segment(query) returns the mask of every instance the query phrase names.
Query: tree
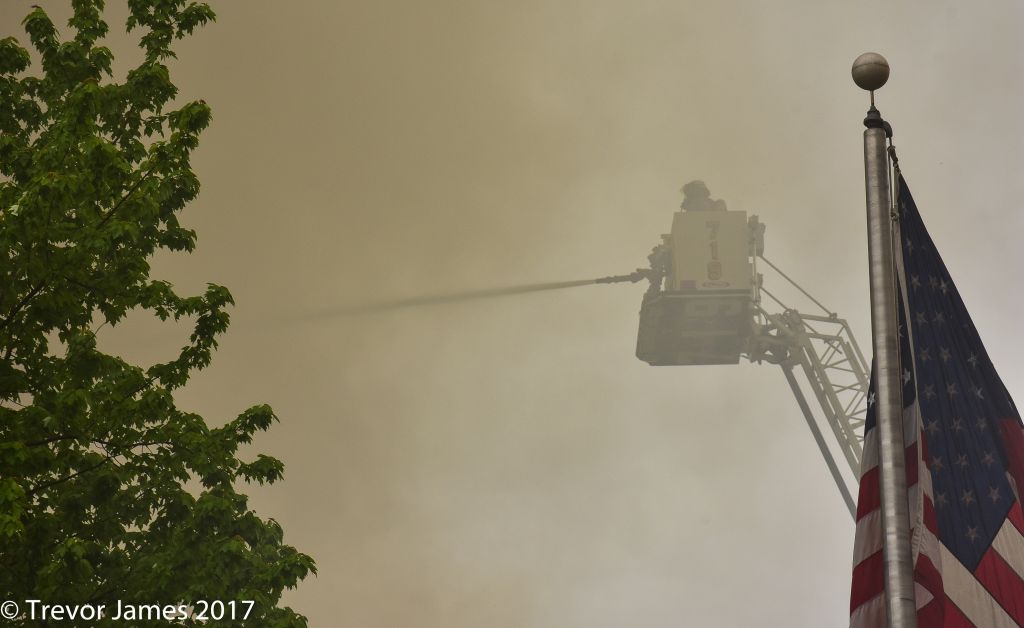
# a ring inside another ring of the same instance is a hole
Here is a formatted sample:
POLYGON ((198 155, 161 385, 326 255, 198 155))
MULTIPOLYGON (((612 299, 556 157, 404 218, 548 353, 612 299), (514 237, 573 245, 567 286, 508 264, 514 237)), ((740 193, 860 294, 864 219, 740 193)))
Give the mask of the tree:
POLYGON ((179 223, 178 214, 200 191, 189 156, 212 115, 202 99, 172 108, 177 92, 167 65, 175 56, 171 45, 216 17, 206 3, 181 0, 128 0, 127 31, 139 33, 144 58, 119 84, 111 74, 112 51, 99 43, 107 32, 103 0, 75 0, 66 41, 43 9, 35 8, 22 23, 41 66, 34 75, 30 53, 13 37, 0 40, 0 368, 0 599, 107 605, 109 619, 117 602, 174 604, 196 600, 256 601, 247 621, 213 622, 218 625, 305 626, 305 618, 279 605, 280 595, 316 569, 312 559, 283 543, 281 526, 254 513, 236 487, 243 483, 271 483, 282 478, 283 464, 264 454, 244 463, 238 449, 277 419, 268 405, 254 406, 220 427, 211 428, 203 417, 177 409, 173 393, 210 362, 219 335, 227 329, 232 298, 227 288, 211 284, 201 296, 179 296, 169 283, 151 278, 149 260, 159 250, 191 252, 197 235, 179 223), (131 310, 189 323, 193 329, 187 345, 169 361, 142 367, 103 352, 96 341, 98 328, 117 325, 131 310))

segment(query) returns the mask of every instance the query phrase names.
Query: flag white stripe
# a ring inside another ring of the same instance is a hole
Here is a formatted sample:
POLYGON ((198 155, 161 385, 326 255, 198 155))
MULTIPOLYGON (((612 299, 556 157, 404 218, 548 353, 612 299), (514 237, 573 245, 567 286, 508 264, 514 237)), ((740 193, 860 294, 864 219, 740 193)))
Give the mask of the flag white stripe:
POLYGON ((936 536, 936 535, 925 527, 920 527, 921 533, 920 553, 930 559, 934 567, 941 572, 943 567, 943 547, 940 540, 936 536))
POLYGON ((853 564, 855 566, 882 549, 882 539, 880 534, 881 526, 881 509, 876 509, 864 516, 857 524, 857 531, 855 538, 853 564), (872 530, 877 531, 872 534, 872 530))
POLYGON ((993 547, 1002 559, 1024 580, 1024 538, 1011 521, 1007 518, 993 542, 993 547))
POLYGON ((884 594, 881 594, 858 606, 851 614, 850 619, 850 628, 878 628, 886 625, 887 619, 884 594))
POLYGON ((872 428, 871 432, 867 434, 864 440, 864 448, 862 453, 861 466, 861 471, 860 476, 863 477, 865 473, 878 466, 879 459, 878 456, 878 445, 876 433, 876 428, 872 428))
POLYGON ((903 427, 904 431, 903 436, 905 448, 910 446, 917 442, 920 431, 919 413, 918 410, 919 406, 916 401, 913 405, 905 409, 903 415, 903 427))
POLYGON ((915 597, 916 609, 920 610, 923 607, 934 599, 934 595, 919 583, 915 582, 915 597))

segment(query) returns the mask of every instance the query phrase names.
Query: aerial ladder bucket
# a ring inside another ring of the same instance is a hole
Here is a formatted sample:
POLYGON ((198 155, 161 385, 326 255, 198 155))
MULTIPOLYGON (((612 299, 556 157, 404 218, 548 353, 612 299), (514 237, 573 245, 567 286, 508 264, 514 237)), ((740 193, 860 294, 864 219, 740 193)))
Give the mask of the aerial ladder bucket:
POLYGON ((760 226, 755 216, 749 220, 745 211, 712 210, 701 211, 678 211, 673 218, 671 233, 662 236, 663 242, 651 256, 652 267, 663 276, 664 288, 647 291, 641 306, 636 357, 654 366, 737 364, 747 348, 754 329, 752 322, 757 294, 752 260, 756 255, 756 234, 760 226))

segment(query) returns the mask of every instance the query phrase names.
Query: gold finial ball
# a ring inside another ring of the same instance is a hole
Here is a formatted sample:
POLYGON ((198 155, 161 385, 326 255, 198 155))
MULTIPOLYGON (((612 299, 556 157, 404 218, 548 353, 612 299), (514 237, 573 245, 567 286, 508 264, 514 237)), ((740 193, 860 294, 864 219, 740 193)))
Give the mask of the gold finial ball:
POLYGON ((873 91, 879 89, 887 82, 890 72, 889 64, 882 55, 870 51, 861 55, 854 61, 851 72, 854 82, 864 90, 873 91))

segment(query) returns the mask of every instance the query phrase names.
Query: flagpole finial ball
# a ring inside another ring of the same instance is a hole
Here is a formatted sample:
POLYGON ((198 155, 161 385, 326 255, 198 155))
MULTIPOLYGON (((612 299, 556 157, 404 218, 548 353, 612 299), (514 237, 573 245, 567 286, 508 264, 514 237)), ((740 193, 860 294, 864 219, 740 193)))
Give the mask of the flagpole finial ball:
POLYGON ((851 72, 854 82, 864 90, 871 91, 879 89, 887 82, 890 71, 889 64, 882 55, 870 51, 861 55, 854 61, 851 72))

